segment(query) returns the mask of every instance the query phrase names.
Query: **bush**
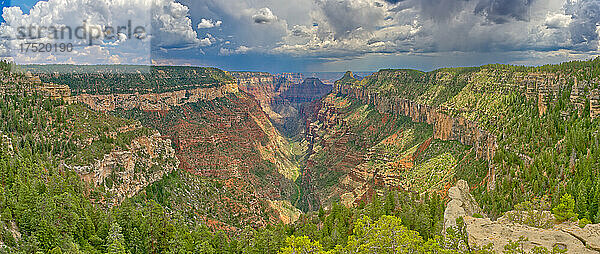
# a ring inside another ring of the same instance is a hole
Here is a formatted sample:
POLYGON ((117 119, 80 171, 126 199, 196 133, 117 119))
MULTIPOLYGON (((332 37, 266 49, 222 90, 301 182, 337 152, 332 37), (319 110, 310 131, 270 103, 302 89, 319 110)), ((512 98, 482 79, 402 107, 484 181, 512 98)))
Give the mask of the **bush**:
POLYGON ((515 211, 510 211, 505 214, 505 217, 509 220, 513 222, 538 228, 551 228, 554 221, 552 214, 548 211, 545 210, 548 209, 545 200, 540 200, 534 199, 533 202, 527 201, 515 205, 515 211))
POLYGON ((573 198, 570 194, 566 194, 562 196, 558 205, 552 209, 552 212, 555 216, 557 221, 561 222, 565 221, 570 220, 577 217, 577 215, 574 211, 575 202, 573 198))
POLYGON ((580 218, 578 225, 580 228, 584 228, 587 224, 592 224, 592 223, 589 219, 585 218, 581 219, 580 218))

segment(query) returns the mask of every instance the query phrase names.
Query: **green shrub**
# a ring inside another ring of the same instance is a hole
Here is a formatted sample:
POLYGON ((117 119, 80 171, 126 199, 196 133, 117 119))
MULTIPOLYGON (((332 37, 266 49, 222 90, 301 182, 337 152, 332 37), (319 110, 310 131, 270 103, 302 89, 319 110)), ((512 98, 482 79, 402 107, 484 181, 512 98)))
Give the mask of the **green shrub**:
POLYGON ((585 218, 581 219, 580 218, 578 225, 580 228, 584 228, 587 224, 592 224, 592 223, 589 219, 585 218))
POLYGON ((570 194, 566 194, 562 196, 558 205, 552 209, 552 212, 555 216, 557 221, 561 222, 565 221, 570 220, 577 217, 577 215, 574 211, 575 202, 573 198, 570 194))

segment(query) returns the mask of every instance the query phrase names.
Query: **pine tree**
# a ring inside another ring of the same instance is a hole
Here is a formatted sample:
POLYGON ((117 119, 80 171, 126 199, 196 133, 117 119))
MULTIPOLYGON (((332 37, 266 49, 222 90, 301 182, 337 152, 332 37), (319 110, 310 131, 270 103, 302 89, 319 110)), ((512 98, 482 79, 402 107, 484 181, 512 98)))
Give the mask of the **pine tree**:
POLYGON ((577 217, 577 214, 574 212, 575 202, 573 198, 570 194, 564 194, 560 199, 560 201, 558 205, 552 209, 552 211, 558 221, 564 221, 572 219, 577 217))
POLYGON ((589 218, 588 211, 587 197, 586 192, 584 188, 580 188, 580 190, 577 197, 575 205, 575 209, 581 218, 589 218))
POLYGON ((394 197, 394 193, 390 191, 390 192, 387 193, 385 202, 384 207, 385 215, 393 215, 396 206, 394 197))
POLYGON ((122 229, 119 225, 118 223, 114 222, 111 226, 108 237, 107 242, 108 246, 107 250, 109 254, 125 254, 127 253, 125 247, 123 234, 121 233, 122 229))

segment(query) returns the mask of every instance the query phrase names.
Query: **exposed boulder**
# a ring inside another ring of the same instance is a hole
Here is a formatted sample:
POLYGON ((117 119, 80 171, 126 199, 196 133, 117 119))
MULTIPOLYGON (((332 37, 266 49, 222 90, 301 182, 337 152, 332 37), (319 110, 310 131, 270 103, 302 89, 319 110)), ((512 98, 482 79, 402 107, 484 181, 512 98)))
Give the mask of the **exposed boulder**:
POLYGON ((581 228, 572 223, 554 224, 554 216, 549 211, 510 211, 495 221, 488 218, 474 218, 474 213, 485 217, 474 198, 469 192, 467 181, 459 180, 455 186, 450 188, 448 194, 450 201, 447 205, 444 216, 444 229, 455 227, 457 218, 463 217, 469 244, 473 246, 485 246, 491 243, 496 253, 502 253, 506 245, 511 241, 516 242, 522 237, 527 239, 521 243, 524 250, 530 251, 535 247, 543 247, 549 250, 554 248, 565 249, 570 253, 600 253, 600 224, 591 224, 581 228), (525 225, 533 216, 535 217, 536 223, 525 225))
POLYGON ((448 192, 448 195, 451 200, 447 205, 444 215, 444 229, 456 226, 456 219, 461 217, 472 216, 475 214, 483 215, 483 211, 479 207, 473 196, 469 192, 469 187, 467 182, 463 180, 459 180, 456 184, 456 186, 451 187, 448 192))
POLYGON ((559 225, 558 228, 561 228, 562 231, 570 234, 582 242, 589 249, 600 253, 600 224, 589 224, 582 228, 571 225, 567 226, 563 225, 559 225))

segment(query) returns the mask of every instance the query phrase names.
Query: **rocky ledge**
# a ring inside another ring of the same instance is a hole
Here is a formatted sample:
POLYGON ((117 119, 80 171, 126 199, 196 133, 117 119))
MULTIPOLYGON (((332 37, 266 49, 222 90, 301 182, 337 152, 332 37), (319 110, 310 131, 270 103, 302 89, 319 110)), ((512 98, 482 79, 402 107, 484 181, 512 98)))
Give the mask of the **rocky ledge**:
MULTIPOLYGON (((515 242, 522 238, 527 239, 521 243, 524 250, 529 251, 536 247, 543 247, 549 250, 556 248, 565 250, 569 253, 600 253, 600 224, 590 224, 582 228, 570 222, 559 224, 552 223, 543 228, 529 226, 517 222, 509 216, 519 212, 512 211, 494 221, 489 218, 485 218, 475 200, 469 192, 468 184, 464 180, 459 180, 456 185, 449 190, 450 201, 447 205, 444 216, 444 228, 456 227, 456 219, 462 217, 464 221, 468 238, 469 245, 482 247, 493 243, 493 250, 497 253, 502 253, 506 244, 510 241, 515 242)), ((543 215, 553 221, 553 216, 548 212, 542 212, 543 215)))
POLYGON ((137 93, 131 94, 117 94, 101 95, 81 94, 76 96, 76 101, 88 105, 93 111, 112 111, 118 108, 126 110, 137 109, 148 111, 169 111, 174 106, 180 106, 188 103, 192 103, 200 101, 208 101, 227 96, 229 94, 233 94, 238 92, 238 86, 234 83, 227 83, 218 87, 198 88, 161 93, 157 93, 141 94, 137 93))
POLYGON ((119 204, 126 198, 130 198, 142 190, 147 186, 163 178, 163 176, 177 169, 179 165, 179 161, 175 155, 175 151, 171 145, 171 140, 162 138, 160 133, 156 131, 148 136, 144 136, 134 139, 128 146, 128 150, 122 150, 116 149, 107 154, 101 159, 91 165, 85 166, 73 166, 65 165, 66 167, 71 168, 78 172, 82 179, 96 187, 102 187, 111 193, 111 200, 98 200, 99 202, 111 205, 119 204))

